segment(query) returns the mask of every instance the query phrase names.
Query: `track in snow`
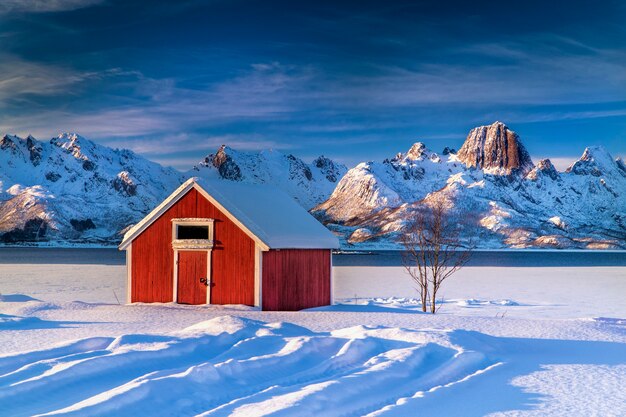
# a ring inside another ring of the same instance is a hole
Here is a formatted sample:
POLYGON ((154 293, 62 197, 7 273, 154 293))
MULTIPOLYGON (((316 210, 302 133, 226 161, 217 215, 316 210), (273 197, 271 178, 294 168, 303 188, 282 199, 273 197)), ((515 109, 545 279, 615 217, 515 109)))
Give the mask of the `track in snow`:
POLYGON ((202 416, 316 416, 384 415, 422 393, 446 387, 490 369, 495 362, 476 350, 465 350, 453 344, 446 332, 357 327, 326 333, 315 333, 295 325, 283 323, 268 324, 252 320, 226 316, 200 323, 180 332, 163 335, 126 335, 119 337, 98 337, 81 340, 51 349, 0 357, 0 415, 23 416, 42 415, 90 416, 148 415, 155 416, 197 415, 202 416))

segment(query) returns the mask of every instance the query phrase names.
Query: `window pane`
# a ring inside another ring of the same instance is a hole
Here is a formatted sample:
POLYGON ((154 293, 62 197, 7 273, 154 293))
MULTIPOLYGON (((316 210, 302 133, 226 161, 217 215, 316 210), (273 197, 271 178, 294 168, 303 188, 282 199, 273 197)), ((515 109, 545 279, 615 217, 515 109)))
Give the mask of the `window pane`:
POLYGON ((208 226, 191 226, 177 225, 177 239, 209 239, 209 233, 208 226))

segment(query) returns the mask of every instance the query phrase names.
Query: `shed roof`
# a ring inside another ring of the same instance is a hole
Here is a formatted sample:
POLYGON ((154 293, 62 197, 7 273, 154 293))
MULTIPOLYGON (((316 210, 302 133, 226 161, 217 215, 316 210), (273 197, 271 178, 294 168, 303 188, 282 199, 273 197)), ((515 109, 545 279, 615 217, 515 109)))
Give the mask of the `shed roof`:
POLYGON ((337 237, 290 197, 275 187, 264 185, 256 185, 227 181, 212 181, 195 177, 189 179, 143 219, 128 231, 120 245, 120 249, 124 249, 152 223, 192 188, 196 188, 199 192, 228 216, 265 249, 332 249, 340 247, 337 237))

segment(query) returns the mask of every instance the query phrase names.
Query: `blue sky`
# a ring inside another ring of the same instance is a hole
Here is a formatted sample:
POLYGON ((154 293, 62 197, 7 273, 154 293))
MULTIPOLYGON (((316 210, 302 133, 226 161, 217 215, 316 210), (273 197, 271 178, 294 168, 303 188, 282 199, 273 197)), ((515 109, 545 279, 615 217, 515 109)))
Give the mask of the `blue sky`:
POLYGON ((587 145, 603 145, 615 156, 626 156, 626 2, 614 1, 525 2, 480 1, 466 2, 276 1, 203 1, 151 2, 99 0, 5 0, 0 3, 0 131, 47 139, 62 131, 74 131, 108 146, 129 148, 159 162, 185 170, 224 142, 239 150, 273 148, 309 159, 322 153, 350 164, 393 156, 419 140, 437 152, 445 146, 460 147, 470 128, 500 120, 518 133, 534 158, 551 157, 560 168, 579 156, 587 145))

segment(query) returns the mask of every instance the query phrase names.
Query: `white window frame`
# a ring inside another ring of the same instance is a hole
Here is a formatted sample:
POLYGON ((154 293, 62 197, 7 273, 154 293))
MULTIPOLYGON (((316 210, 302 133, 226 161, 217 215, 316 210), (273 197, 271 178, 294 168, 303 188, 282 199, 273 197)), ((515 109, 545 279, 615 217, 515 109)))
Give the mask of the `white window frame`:
POLYGON ((172 221, 172 246, 174 249, 199 250, 203 250, 212 249, 214 242, 214 219, 210 218, 174 218, 172 221), (178 226, 208 226, 208 239, 177 239, 178 226))

